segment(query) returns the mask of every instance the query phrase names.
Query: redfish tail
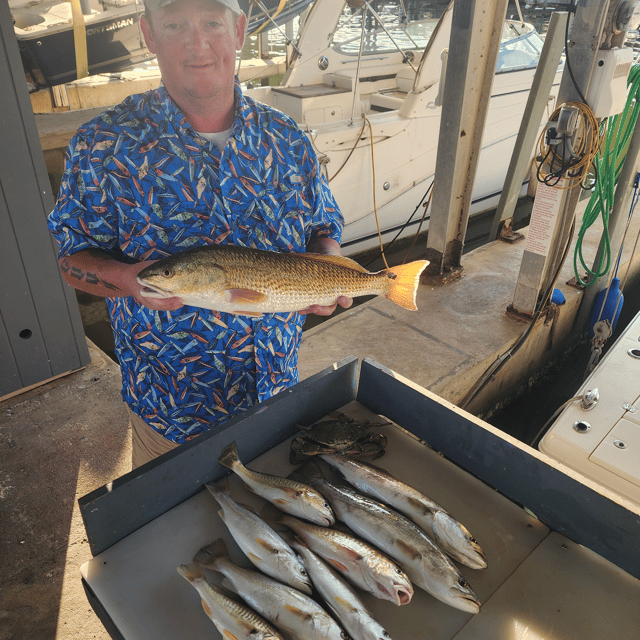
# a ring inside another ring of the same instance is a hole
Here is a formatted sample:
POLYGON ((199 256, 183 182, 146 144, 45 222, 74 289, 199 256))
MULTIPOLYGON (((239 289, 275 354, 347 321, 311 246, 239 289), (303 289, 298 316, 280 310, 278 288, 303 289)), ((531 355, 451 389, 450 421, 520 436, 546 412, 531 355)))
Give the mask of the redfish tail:
POLYGON ((393 267, 387 272, 394 274, 395 278, 392 282, 392 287, 386 297, 403 308, 410 310, 417 310, 416 301, 416 297, 420 276, 429 263, 427 260, 420 260, 409 263, 393 267))

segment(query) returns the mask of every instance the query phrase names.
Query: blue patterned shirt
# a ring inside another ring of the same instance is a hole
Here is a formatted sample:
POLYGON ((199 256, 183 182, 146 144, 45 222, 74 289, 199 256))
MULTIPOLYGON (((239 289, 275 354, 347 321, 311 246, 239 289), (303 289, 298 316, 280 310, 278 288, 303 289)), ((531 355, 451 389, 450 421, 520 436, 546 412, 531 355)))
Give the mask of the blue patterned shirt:
MULTIPOLYGON (((103 249, 119 260, 129 263, 160 258, 196 245, 233 244, 283 252, 303 252, 312 237, 327 237, 340 241, 343 222, 308 138, 288 116, 242 95, 237 79, 234 127, 222 152, 195 133, 164 87, 131 97, 80 128, 71 142, 56 207, 49 217, 49 227, 60 246, 61 256, 92 248, 103 249)), ((236 414, 294 384, 298 380, 297 361, 304 317, 296 313, 269 314, 259 317, 241 316, 186 306, 171 312, 149 310, 130 297, 107 299, 123 381, 122 396, 131 408, 157 431, 172 441, 183 443, 236 414)))

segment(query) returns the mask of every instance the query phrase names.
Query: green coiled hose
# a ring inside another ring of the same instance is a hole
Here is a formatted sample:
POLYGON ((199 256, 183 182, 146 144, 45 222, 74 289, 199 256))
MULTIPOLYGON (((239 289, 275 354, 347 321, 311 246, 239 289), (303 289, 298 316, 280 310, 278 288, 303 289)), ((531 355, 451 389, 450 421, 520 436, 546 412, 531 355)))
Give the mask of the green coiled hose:
POLYGON ((627 154, 628 146, 640 112, 640 64, 634 64, 631 68, 627 83, 628 90, 626 103, 623 111, 608 122, 601 124, 602 145, 595 160, 597 178, 594 190, 583 215, 582 223, 577 236, 574 254, 574 270, 577 282, 584 286, 589 286, 608 273, 611 266, 611 251, 609 229, 609 219, 614 203, 615 190, 627 154), (601 251, 598 263, 593 270, 586 265, 583 253, 583 244, 586 233, 601 215, 603 223, 603 251, 601 251), (579 273, 579 264, 586 271, 587 277, 586 281, 582 280, 579 273))

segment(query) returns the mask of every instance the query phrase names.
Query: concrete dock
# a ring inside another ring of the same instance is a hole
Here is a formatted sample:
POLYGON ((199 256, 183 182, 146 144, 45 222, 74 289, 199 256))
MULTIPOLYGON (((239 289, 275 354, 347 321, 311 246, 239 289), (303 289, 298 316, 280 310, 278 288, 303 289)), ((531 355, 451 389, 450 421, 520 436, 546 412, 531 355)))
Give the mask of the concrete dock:
MULTIPOLYGON (((86 368, 0 402, 0 423, 2 452, 0 558, 0 640, 46 639, 67 640, 108 639, 108 635, 90 608, 80 583, 79 566, 91 557, 76 499, 130 471, 130 437, 125 410, 120 398, 120 374, 118 365, 90 341, 92 361, 86 368)), ((457 404, 486 367, 508 348, 525 329, 526 323, 505 313, 512 298, 524 245, 493 242, 471 252, 463 258, 463 277, 445 286, 420 285, 417 313, 404 310, 385 299, 372 299, 304 332, 300 359, 301 378, 307 377, 350 355, 369 357, 457 404)), ((571 337, 582 291, 566 284, 573 275, 569 260, 557 284, 567 302, 541 321, 518 355, 469 407, 473 413, 483 413, 499 399, 515 393, 548 361, 563 351, 571 337)), ((635 213, 619 274, 630 283, 640 268, 640 255, 632 256, 640 221, 635 213)), ((588 235, 588 253, 595 254, 596 232, 588 235)))

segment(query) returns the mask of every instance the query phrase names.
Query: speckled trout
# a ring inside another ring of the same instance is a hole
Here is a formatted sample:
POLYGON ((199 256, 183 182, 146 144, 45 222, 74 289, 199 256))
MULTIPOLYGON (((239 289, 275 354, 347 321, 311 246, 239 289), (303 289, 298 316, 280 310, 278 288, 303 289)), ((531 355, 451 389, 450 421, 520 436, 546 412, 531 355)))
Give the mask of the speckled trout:
POLYGON ((390 635, 374 617, 354 589, 345 581, 327 564, 315 554, 306 546, 294 540, 292 544, 294 549, 300 554, 309 573, 319 593, 352 638, 359 640, 391 640, 390 635))
POLYGON ((223 449, 218 460, 219 464, 229 468, 240 477, 248 489, 276 506, 283 511, 326 527, 334 524, 335 520, 332 510, 323 496, 313 488, 301 482, 290 479, 251 470, 244 466, 239 458, 236 443, 233 442, 223 449))
POLYGON ((284 640, 283 636, 270 624, 251 609, 226 595, 221 589, 208 583, 200 566, 195 563, 178 567, 178 572, 194 586, 200 595, 204 610, 224 638, 234 638, 238 640, 245 638, 249 640, 284 640))
POLYGON ((438 504, 414 488, 394 477, 386 471, 376 466, 336 454, 320 454, 323 459, 337 469, 344 478, 357 489, 376 498, 403 513, 430 535, 442 550, 454 559, 474 569, 483 569, 487 567, 486 557, 479 544, 465 527, 448 513, 438 504))
POLYGON ((330 306, 336 303, 339 297, 383 296, 406 309, 416 310, 416 296, 420 275, 429 262, 421 260, 373 273, 369 272, 356 262, 346 257, 308 253, 281 253, 231 245, 192 248, 162 259, 147 267, 138 274, 138 281, 143 287, 141 295, 151 298, 179 297, 184 304, 219 311, 243 315, 299 311, 314 305, 330 306))
POLYGON ((470 613, 479 613, 480 603, 476 595, 451 561, 419 527, 407 518, 383 504, 358 492, 342 481, 330 482, 324 477, 320 468, 313 459, 295 472, 317 489, 328 499, 337 517, 355 533, 376 546, 387 555, 398 562, 412 582, 446 604, 470 613))
POLYGON ((348 636, 319 604, 308 596, 261 573, 238 566, 231 562, 225 543, 221 538, 200 550, 193 559, 195 563, 225 575, 222 585, 236 592, 254 610, 285 633, 293 640, 350 640, 348 636))
POLYGON ((266 505, 261 513, 266 520, 285 524, 294 533, 296 537, 338 571, 354 585, 380 599, 391 601, 398 606, 407 604, 411 601, 414 591, 410 580, 398 565, 392 561, 374 546, 355 536, 338 529, 311 524, 281 512, 271 505, 266 505))
POLYGON ((294 552, 281 536, 254 512, 233 500, 230 494, 228 475, 214 484, 205 485, 221 506, 219 514, 235 541, 251 562, 264 573, 309 595, 312 593, 310 580, 303 566, 294 552))

